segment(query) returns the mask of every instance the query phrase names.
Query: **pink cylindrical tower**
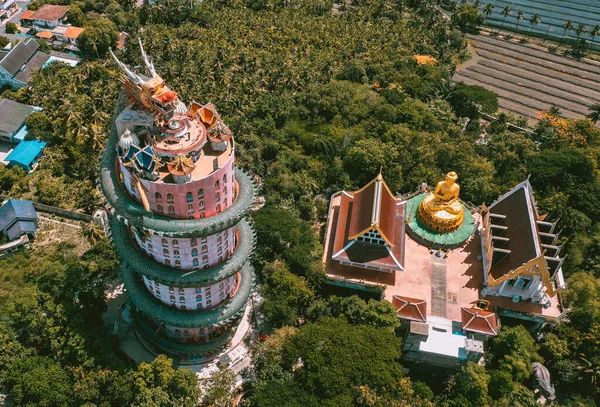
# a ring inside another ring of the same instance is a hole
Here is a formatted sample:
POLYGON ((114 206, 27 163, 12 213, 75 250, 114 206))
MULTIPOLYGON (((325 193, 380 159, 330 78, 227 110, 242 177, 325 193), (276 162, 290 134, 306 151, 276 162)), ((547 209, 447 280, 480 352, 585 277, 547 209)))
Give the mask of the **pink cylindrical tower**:
POLYGON ((253 272, 247 261, 254 247, 254 234, 249 224, 243 218, 254 197, 254 185, 246 174, 235 168, 235 146, 231 131, 223 122, 212 104, 202 105, 194 103, 187 107, 155 72, 153 66, 143 54, 150 79, 143 78, 130 70, 113 56, 123 71, 130 102, 120 111, 102 161, 101 187, 113 215, 111 234, 123 263, 122 277, 135 311, 136 330, 161 351, 197 359, 226 345, 245 307, 252 288, 253 272))

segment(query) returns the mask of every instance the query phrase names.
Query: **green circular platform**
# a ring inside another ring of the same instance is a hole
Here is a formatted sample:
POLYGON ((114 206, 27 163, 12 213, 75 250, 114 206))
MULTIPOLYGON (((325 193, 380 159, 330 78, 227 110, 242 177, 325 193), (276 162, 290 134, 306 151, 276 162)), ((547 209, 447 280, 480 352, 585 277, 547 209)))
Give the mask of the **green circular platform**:
POLYGON ((475 226, 473 216, 463 203, 464 219, 463 223, 459 229, 450 233, 441 233, 435 232, 427 228, 418 220, 417 213, 418 206, 421 202, 428 194, 424 193, 411 198, 407 203, 407 210, 406 223, 408 227, 407 231, 414 239, 427 246, 434 249, 443 248, 452 249, 461 246, 474 232, 475 226))

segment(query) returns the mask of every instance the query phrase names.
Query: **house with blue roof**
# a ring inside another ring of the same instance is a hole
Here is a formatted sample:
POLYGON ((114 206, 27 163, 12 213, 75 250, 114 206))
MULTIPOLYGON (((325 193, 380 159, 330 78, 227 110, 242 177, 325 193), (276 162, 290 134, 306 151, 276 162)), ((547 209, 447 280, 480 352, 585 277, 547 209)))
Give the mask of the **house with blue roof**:
POLYGON ((29 239, 33 238, 38 226, 38 218, 37 213, 31 201, 9 199, 0 208, 0 231, 9 242, 24 235, 28 235, 29 239))
POLYGON ((32 140, 28 141, 23 141, 18 144, 6 158, 5 161, 9 167, 17 166, 28 171, 35 169, 37 162, 41 157, 46 144, 45 142, 38 140, 32 140))

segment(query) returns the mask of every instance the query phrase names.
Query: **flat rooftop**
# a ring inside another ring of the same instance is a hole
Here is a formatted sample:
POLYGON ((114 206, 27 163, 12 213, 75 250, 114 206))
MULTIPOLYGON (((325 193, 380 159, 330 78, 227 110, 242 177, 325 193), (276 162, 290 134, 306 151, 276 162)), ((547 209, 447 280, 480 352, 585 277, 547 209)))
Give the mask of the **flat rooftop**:
MULTIPOLYGON (((483 263, 478 258, 481 254, 480 238, 476 233, 465 246, 448 252, 447 258, 439 257, 427 247, 419 244, 406 235, 404 271, 397 271, 393 273, 384 273, 341 265, 331 259, 333 240, 332 232, 337 224, 340 201, 339 194, 332 199, 325 238, 325 247, 323 260, 328 278, 338 279, 342 278, 352 282, 385 285, 385 299, 391 302, 394 295, 398 295, 425 300, 427 304, 427 316, 446 318, 455 321, 461 321, 461 307, 471 307, 472 303, 481 298, 480 293, 483 286, 483 263)), ((551 299, 551 306, 546 309, 539 305, 524 301, 513 303, 510 297, 488 296, 484 299, 490 301, 490 311, 495 311, 496 307, 500 307, 528 313, 538 314, 548 317, 557 317, 562 313, 557 296, 551 299)), ((476 224, 479 218, 479 214, 474 214, 476 224)))

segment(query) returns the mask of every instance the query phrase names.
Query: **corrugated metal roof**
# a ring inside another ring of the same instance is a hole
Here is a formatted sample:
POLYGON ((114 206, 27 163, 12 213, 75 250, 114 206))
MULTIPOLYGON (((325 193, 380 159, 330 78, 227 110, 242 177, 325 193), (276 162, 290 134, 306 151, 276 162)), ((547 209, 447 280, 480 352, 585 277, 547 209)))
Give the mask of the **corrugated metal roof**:
POLYGON ((14 47, 0 62, 0 66, 12 76, 14 77, 18 72, 20 68, 30 60, 39 48, 39 44, 32 38, 21 42, 14 47))
POLYGON ((24 165, 22 166, 30 167, 35 160, 35 159, 45 147, 46 143, 42 141, 36 140, 32 140, 30 141, 24 141, 18 144, 12 152, 7 156, 5 160, 11 164, 16 163, 24 165))
POLYGON ((33 107, 6 99, 0 98, 0 116, 3 120, 0 120, 0 134, 12 135, 20 129, 24 125, 25 121, 30 114, 36 110, 33 107))

